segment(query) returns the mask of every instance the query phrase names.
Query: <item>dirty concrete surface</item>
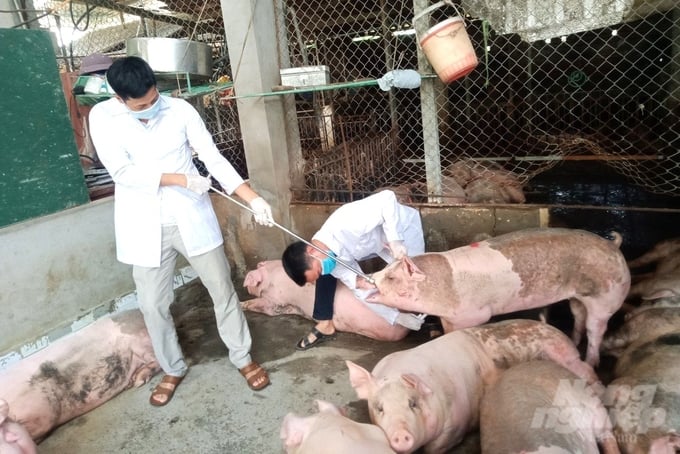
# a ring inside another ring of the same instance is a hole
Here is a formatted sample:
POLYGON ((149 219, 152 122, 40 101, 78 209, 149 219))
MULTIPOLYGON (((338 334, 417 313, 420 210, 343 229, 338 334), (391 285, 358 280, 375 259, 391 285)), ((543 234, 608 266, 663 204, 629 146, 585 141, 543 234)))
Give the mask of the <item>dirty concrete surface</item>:
MULTIPOLYGON (((177 290, 177 297, 172 309, 183 348, 191 369, 170 403, 163 407, 153 407, 148 402, 151 390, 163 375, 158 373, 147 385, 125 391, 96 409, 55 429, 38 447, 41 454, 118 453, 283 453, 283 445, 279 437, 280 425, 286 413, 291 412, 306 416, 316 412, 315 399, 323 399, 346 407, 350 418, 360 422, 369 422, 366 403, 357 399, 350 384, 344 360, 348 359, 370 369, 384 356, 392 352, 413 347, 427 340, 426 330, 411 333, 400 342, 383 342, 348 333, 339 333, 336 340, 303 352, 294 349, 296 341, 313 327, 313 322, 297 316, 270 316, 246 312, 253 339, 252 356, 270 372, 271 385, 259 392, 250 391, 242 377, 227 359, 227 351, 218 336, 211 301, 205 288, 197 280, 177 290)), ((479 453, 479 437, 473 433, 455 451, 459 453, 479 453)), ((237 288, 243 300, 251 298, 237 288)))

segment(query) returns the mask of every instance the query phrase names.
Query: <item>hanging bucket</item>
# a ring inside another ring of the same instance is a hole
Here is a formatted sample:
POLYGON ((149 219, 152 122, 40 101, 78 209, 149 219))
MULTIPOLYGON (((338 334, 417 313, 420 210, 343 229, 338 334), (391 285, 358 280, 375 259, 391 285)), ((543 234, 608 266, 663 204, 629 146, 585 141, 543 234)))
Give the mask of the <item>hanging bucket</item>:
POLYGON ((449 83, 461 78, 470 73, 479 63, 466 30, 464 20, 453 3, 447 0, 443 0, 425 9, 414 17, 413 24, 415 29, 415 22, 422 17, 429 17, 429 13, 446 4, 453 6, 458 15, 447 19, 429 28, 423 36, 419 38, 418 43, 429 62, 443 83, 449 83))

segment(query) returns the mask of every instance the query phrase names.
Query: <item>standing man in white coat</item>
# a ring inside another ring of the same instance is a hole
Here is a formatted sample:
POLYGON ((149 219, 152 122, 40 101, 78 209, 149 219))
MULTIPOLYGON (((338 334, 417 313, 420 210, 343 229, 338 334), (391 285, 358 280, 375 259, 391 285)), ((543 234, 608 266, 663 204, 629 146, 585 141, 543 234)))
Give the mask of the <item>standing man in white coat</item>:
POLYGON ((271 207, 250 188, 218 150, 197 111, 184 100, 161 96, 157 89, 155 75, 147 62, 138 57, 127 57, 115 61, 108 70, 107 79, 117 96, 94 106, 90 114, 91 135, 100 158, 115 183, 115 230, 118 261, 132 265, 138 300, 158 360, 165 374, 161 381, 152 392, 150 403, 156 406, 167 405, 187 372, 188 367, 183 356, 169 307, 174 300, 173 281, 177 254, 185 256, 208 290, 213 301, 219 334, 229 350, 229 359, 241 372, 251 389, 258 390, 270 384, 267 372, 250 357, 251 335, 231 280, 230 269, 223 247, 223 236, 209 197, 210 179, 200 175, 192 160, 192 149, 227 193, 234 193, 247 202, 255 213, 255 221, 263 225, 272 225, 271 207))
MULTIPOLYGON (((311 243, 326 252, 330 253, 356 270, 361 270, 358 261, 377 256, 389 264, 407 255, 418 255, 424 253, 424 238, 419 212, 415 209, 398 203, 394 192, 385 190, 360 200, 344 205, 333 212, 312 239, 311 243)), ((282 264, 287 275, 300 286, 315 282, 315 297, 313 317, 317 323, 310 333, 299 341, 295 347, 299 350, 305 350, 335 337, 335 328, 332 321, 334 297, 338 278, 362 300, 371 292, 358 288, 357 279, 363 279, 351 270, 303 242, 299 241, 288 246, 282 255, 282 264)), ((397 309, 363 301, 373 310, 392 324, 397 323, 414 330, 419 329, 423 320, 410 313, 401 313, 397 309)))

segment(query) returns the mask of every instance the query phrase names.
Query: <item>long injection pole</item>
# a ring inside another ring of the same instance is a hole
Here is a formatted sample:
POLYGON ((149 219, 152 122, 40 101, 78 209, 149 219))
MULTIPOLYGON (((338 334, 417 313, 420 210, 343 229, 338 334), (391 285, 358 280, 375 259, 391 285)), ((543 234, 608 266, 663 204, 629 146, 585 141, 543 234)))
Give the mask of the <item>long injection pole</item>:
MULTIPOLYGON (((375 285, 375 280, 371 277, 353 267, 342 260, 332 256, 327 252, 301 237, 285 227, 272 220, 272 224, 276 227, 325 255, 351 271, 367 280, 371 284, 375 285)), ((250 212, 254 214, 256 213, 248 206, 212 186, 210 186, 211 190, 229 200, 250 212)))

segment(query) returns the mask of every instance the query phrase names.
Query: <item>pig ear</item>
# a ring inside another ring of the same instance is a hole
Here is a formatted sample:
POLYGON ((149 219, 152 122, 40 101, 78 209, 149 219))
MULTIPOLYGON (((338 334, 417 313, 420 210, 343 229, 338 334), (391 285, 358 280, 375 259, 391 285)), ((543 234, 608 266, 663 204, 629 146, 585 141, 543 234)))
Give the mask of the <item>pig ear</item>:
POLYGON ((372 391, 374 387, 374 379, 370 372, 349 360, 345 360, 349 370, 349 375, 351 386, 354 388, 358 398, 368 400, 369 396, 372 395, 372 391))
POLYGON ((342 413, 339 408, 335 405, 329 402, 322 400, 318 399, 315 401, 320 412, 326 412, 341 415, 342 413))
POLYGON ((649 293, 642 296, 642 299, 647 300, 653 300, 661 298, 671 298, 679 296, 676 292, 671 289, 658 289, 654 291, 649 293))
POLYGON ((426 276, 415 264, 407 255, 402 260, 403 265, 407 275, 411 278, 419 281, 424 280, 426 276))
POLYGON ((244 288, 251 287, 255 287, 262 282, 262 273, 258 270, 253 270, 248 272, 244 280, 243 284, 244 288))
POLYGON ((292 413, 288 413, 283 420, 280 431, 280 438, 283 442, 286 449, 289 453, 294 448, 298 447, 302 442, 304 435, 304 423, 303 418, 297 416, 292 413))
POLYGON ((429 396, 427 395, 433 394, 431 388, 420 379, 417 375, 413 374, 402 374, 401 378, 404 384, 413 388, 420 394, 424 396, 429 396))

